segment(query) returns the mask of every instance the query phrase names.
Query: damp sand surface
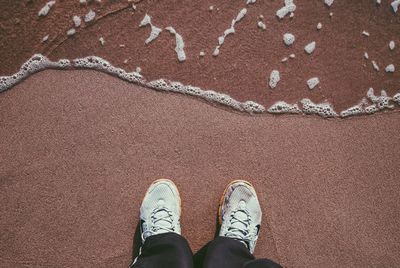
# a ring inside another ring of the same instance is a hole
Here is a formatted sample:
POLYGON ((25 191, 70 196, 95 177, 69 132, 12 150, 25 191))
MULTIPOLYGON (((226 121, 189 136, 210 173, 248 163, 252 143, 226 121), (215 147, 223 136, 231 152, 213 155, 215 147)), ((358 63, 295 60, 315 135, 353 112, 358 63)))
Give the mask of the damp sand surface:
POLYGON ((400 16, 394 14, 388 2, 377 6, 373 1, 337 1, 329 8, 321 1, 295 1, 297 7, 293 18, 286 17, 279 21, 274 12, 282 7, 283 1, 260 1, 248 6, 242 1, 222 1, 210 12, 208 2, 198 1, 186 5, 179 1, 138 1, 135 12, 126 1, 103 1, 100 5, 94 1, 87 5, 79 5, 78 1, 68 1, 58 2, 46 17, 38 17, 37 13, 46 1, 6 1, 2 6, 0 41, 1 75, 9 75, 16 72, 23 63, 35 53, 41 53, 54 60, 65 58, 71 59, 93 55, 102 57, 116 66, 132 71, 141 66, 143 75, 149 80, 163 78, 225 93, 240 101, 252 100, 269 108, 275 101, 298 102, 305 97, 317 102, 329 101, 338 112, 358 103, 371 86, 378 91, 385 89, 391 97, 399 91, 400 72, 386 73, 384 67, 391 63, 400 65, 400 50, 396 48, 391 52, 387 43, 393 39, 398 44, 400 16), (137 27, 147 12, 158 27, 173 26, 184 39, 187 59, 181 64, 177 59, 175 49, 175 38, 165 31, 157 39, 148 45, 143 44, 149 34, 148 29, 137 27), (235 26, 236 33, 228 37, 217 58, 212 56, 216 40, 245 6, 248 14, 235 26), (66 33, 73 25, 72 19, 74 15, 83 17, 90 9, 97 13, 94 21, 81 26, 73 37, 67 38, 66 33), (278 69, 282 78, 276 89, 272 90, 268 87, 268 77, 273 69, 278 69), (282 41, 282 34, 290 32, 296 36, 296 42, 287 48, 282 41), (320 77, 318 89, 310 91, 306 82, 311 77, 320 77), (311 56, 304 53, 304 46, 315 40, 318 46, 311 56), (381 72, 374 71, 370 61, 363 58, 364 52, 368 52, 369 56, 381 66, 381 72), (256 25, 257 19, 261 14, 265 18, 266 30, 261 32, 256 25), (295 53, 296 58, 282 64, 281 59, 295 53), (325 26, 318 32, 315 27, 320 22, 325 26), (103 47, 98 41, 103 36, 106 42, 103 47), (367 38, 361 34, 365 30, 371 35, 367 38), (200 51, 206 52, 206 56, 198 57, 200 51), (48 41, 42 44, 43 37, 48 35, 48 41), (329 12, 335 12, 331 18, 329 12))
POLYGON ((395 267, 400 261, 399 235, 400 183, 398 176, 400 141, 397 137, 400 130, 400 115, 399 111, 343 120, 322 120, 318 118, 302 116, 251 116, 222 109, 183 95, 161 93, 136 86, 106 74, 93 71, 63 71, 47 70, 31 76, 13 88, 0 94, 0 152, 0 226, 0 258, 3 266, 116 267, 127 267, 131 260, 132 239, 138 219, 139 207, 145 191, 152 180, 162 177, 173 179, 180 189, 183 201, 182 230, 195 251, 214 236, 217 203, 225 186, 232 179, 248 179, 255 185, 264 212, 260 238, 256 248, 256 256, 272 258, 286 267, 335 267, 339 262, 346 267, 395 267))

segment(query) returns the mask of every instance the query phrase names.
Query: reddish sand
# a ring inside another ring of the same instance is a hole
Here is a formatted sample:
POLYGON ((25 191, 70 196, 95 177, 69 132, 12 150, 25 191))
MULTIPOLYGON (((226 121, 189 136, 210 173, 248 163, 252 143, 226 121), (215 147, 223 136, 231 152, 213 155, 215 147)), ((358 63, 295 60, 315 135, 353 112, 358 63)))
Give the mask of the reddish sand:
POLYGON ((233 179, 241 178, 250 180, 256 187, 264 212, 262 231, 255 255, 273 258, 287 267, 396 267, 400 261, 400 181, 398 176, 400 156, 400 113, 396 112, 346 120, 323 120, 315 117, 295 116, 249 116, 229 112, 182 95, 162 93, 134 86, 105 74, 91 71, 46 71, 35 75, 0 96, 0 262, 2 267, 40 267, 47 266, 70 267, 126 267, 131 260, 132 238, 138 218, 139 206, 145 191, 152 180, 162 177, 174 179, 181 192, 184 206, 182 220, 183 232, 195 250, 213 237, 218 199, 226 184, 233 179))
POLYGON ((236 26, 236 34, 227 37, 218 58, 210 56, 217 43, 217 39, 245 5, 245 0, 235 1, 139 1, 136 13, 125 1, 104 1, 100 6, 94 2, 88 6, 80 6, 78 1, 58 1, 46 18, 38 18, 37 13, 47 1, 23 1, 5 0, 0 5, 0 57, 1 61, 0 75, 13 74, 32 54, 41 52, 52 59, 81 57, 91 55, 101 56, 117 66, 133 70, 139 65, 147 79, 165 78, 227 93, 240 101, 253 100, 268 107, 277 100, 296 102, 307 96, 316 102, 327 100, 333 103, 337 112, 355 104, 366 94, 369 87, 374 87, 377 92, 384 88, 391 95, 399 91, 400 70, 390 75, 384 72, 383 68, 392 62, 400 69, 400 16, 393 13, 388 0, 377 6, 373 0, 357 1, 335 1, 331 8, 327 8, 321 0, 295 1, 297 8, 293 20, 288 17, 279 22, 274 13, 283 5, 283 0, 273 1, 259 1, 248 7, 247 15, 236 26), (138 28, 146 12, 153 17, 153 23, 159 27, 173 26, 184 38, 187 61, 179 64, 175 51, 175 38, 165 30, 157 40, 147 46, 143 43, 150 33, 150 27, 138 28), (67 39, 66 31, 73 26, 72 15, 85 15, 90 8, 97 12, 97 22, 79 28, 76 35, 67 39), (267 79, 274 68, 281 71, 281 81, 275 90, 268 89, 267 79), (290 49, 283 44, 282 37, 285 32, 291 32, 298 38, 290 49), (321 84, 311 92, 305 82, 315 76, 320 78, 321 84), (317 48, 311 56, 305 55, 304 45, 316 40, 317 48), (369 53, 370 59, 376 60, 381 68, 381 72, 375 72, 370 61, 366 61, 363 57, 365 51, 369 53), (257 28, 257 17, 262 14, 268 28, 264 31, 257 28), (296 58, 282 65, 281 59, 292 53, 296 53, 296 58), (389 40, 394 40, 398 47, 391 52, 388 46, 389 40), (49 43, 42 44, 41 39, 49 33, 49 43), (106 39, 105 47, 101 46, 98 40, 102 36, 106 39), (316 29, 317 22, 322 22, 323 28, 319 33, 316 29), (199 53, 202 49, 208 54, 203 58, 199 58, 199 53), (370 32, 370 38, 361 34, 364 30, 370 32), (209 5, 214 5, 214 12, 208 12, 209 5), (122 63, 129 58, 128 64, 122 63), (333 18, 328 16, 333 11, 333 18), (124 44, 124 49, 118 46, 124 44))

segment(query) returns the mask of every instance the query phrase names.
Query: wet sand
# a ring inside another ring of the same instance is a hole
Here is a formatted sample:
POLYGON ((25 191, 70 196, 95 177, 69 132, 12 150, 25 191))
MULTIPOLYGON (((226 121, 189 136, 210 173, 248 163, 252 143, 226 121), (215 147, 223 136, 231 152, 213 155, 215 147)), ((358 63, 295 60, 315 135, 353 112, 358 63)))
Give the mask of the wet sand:
POLYGON ((316 117, 296 116, 250 116, 234 113, 186 96, 157 92, 132 85, 105 74, 92 71, 59 71, 49 70, 34 75, 12 89, 0 94, 0 216, 0 261, 2 267, 41 267, 46 266, 75 267, 126 267, 131 260, 132 238, 137 222, 140 203, 145 191, 152 180, 162 177, 173 179, 179 187, 183 200, 182 232, 195 250, 212 238, 215 230, 215 214, 219 198, 225 186, 230 180, 240 178, 250 180, 257 189, 264 213, 262 231, 256 250, 257 257, 269 257, 288 267, 396 267, 400 261, 400 182, 399 178, 400 148, 400 112, 394 112, 345 120, 324 120, 316 117))
POLYGON ((295 1, 297 8, 293 19, 286 17, 279 22, 274 13, 283 5, 283 1, 257 1, 254 5, 246 6, 244 0, 238 1, 139 1, 135 13, 126 1, 103 1, 100 6, 94 2, 87 6, 80 6, 78 1, 58 1, 46 18, 38 18, 37 13, 47 1, 21 1, 5 0, 0 5, 2 15, 0 19, 0 75, 10 75, 35 53, 41 53, 54 60, 97 55, 124 69, 133 70, 140 66, 143 74, 148 80, 164 78, 225 93, 240 101, 253 100, 267 107, 278 101, 297 102, 304 98, 310 98, 315 102, 330 101, 338 112, 356 104, 365 96, 369 87, 373 87, 378 93, 383 88, 392 96, 399 91, 400 71, 388 75, 383 68, 392 63, 400 70, 400 16, 393 13, 388 0, 377 6, 373 0, 357 1, 335 1, 331 8, 327 8, 321 0, 295 1), (146 46, 144 42, 150 33, 149 27, 139 28, 139 24, 146 13, 152 16, 154 25, 163 28, 171 25, 183 36, 187 62, 179 63, 175 51, 175 38, 164 30, 158 39, 146 46), (218 58, 210 56, 217 43, 217 39, 229 26, 240 10, 245 7, 249 10, 246 15, 236 26, 236 33, 227 37, 218 58), (72 26, 72 15, 85 15, 92 8, 97 14, 96 21, 87 25, 83 24, 72 38, 67 38, 66 33, 72 26), (268 87, 267 80, 273 68, 281 72, 281 81, 274 91, 268 87), (296 41, 292 47, 285 47, 282 37, 287 31, 296 35, 296 41), (312 77, 319 77, 321 83, 311 92, 305 82, 312 77), (304 53, 304 45, 316 40, 317 48, 311 56, 304 53), (259 14, 264 16, 267 29, 263 31, 256 27, 259 14), (283 65, 281 59, 293 53, 297 56, 283 65), (380 65, 380 73, 373 70, 371 60, 375 60, 380 65), (390 51, 388 45, 391 39, 398 45, 394 51, 390 51), (319 21, 324 25, 319 33, 315 27, 319 21), (48 43, 41 44, 42 37, 50 35, 48 43), (105 45, 101 46, 99 40, 101 36, 105 38, 105 45), (199 57, 200 50, 206 52, 204 59, 199 57), (364 52, 368 52, 370 60, 363 59, 364 52), (362 31, 369 31, 370 37, 364 37, 362 31), (214 6, 213 13, 208 10, 210 5, 214 6))

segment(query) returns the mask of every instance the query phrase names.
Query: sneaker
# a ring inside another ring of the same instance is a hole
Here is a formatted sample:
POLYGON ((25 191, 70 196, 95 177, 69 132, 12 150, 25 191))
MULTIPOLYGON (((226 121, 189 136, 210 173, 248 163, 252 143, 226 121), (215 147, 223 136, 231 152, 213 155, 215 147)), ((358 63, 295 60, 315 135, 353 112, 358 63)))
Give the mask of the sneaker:
POLYGON ((244 243, 251 253, 253 253, 257 241, 261 223, 262 213, 260 205, 254 187, 249 182, 242 180, 237 180, 230 183, 226 188, 221 198, 219 209, 219 223, 221 226, 219 236, 232 238, 244 243))
POLYGON ((161 179, 153 182, 148 189, 142 203, 140 210, 140 226, 142 242, 144 242, 149 236, 165 233, 174 233, 181 234, 180 222, 181 208, 181 199, 177 187, 172 181, 165 179, 161 179))

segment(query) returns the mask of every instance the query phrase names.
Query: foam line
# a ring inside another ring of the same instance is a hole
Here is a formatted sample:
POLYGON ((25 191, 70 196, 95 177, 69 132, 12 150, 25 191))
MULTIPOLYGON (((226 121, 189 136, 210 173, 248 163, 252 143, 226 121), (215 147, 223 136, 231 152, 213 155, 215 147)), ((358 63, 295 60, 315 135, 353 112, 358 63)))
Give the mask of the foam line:
MULTIPOLYGON (((128 72, 123 69, 114 66, 106 60, 96 56, 91 56, 83 58, 78 58, 71 61, 67 59, 61 59, 57 61, 52 61, 40 54, 36 54, 21 66, 19 71, 12 75, 8 76, 0 76, 0 93, 9 89, 26 78, 33 74, 46 69, 89 69, 103 72, 117 77, 131 83, 160 91, 173 92, 194 96, 211 102, 223 105, 242 112, 254 113, 291 114, 313 114, 318 115, 324 118, 334 117, 338 117, 331 104, 327 103, 315 103, 308 99, 301 100, 302 106, 302 110, 297 103, 289 104, 283 101, 279 101, 273 104, 267 111, 263 105, 250 100, 242 102, 236 100, 229 95, 211 90, 207 90, 197 87, 163 79, 148 81, 138 72, 128 72)), ((381 110, 394 108, 393 101, 400 105, 400 92, 392 97, 388 96, 385 90, 381 90, 381 95, 375 95, 374 91, 371 87, 368 91, 367 96, 371 103, 370 105, 365 97, 360 103, 345 110, 340 113, 340 117, 375 113, 381 110)))
POLYGON ((28 61, 23 64, 18 72, 10 76, 0 76, 0 93, 8 89, 22 81, 24 79, 37 72, 47 69, 64 69, 71 66, 70 61, 65 59, 62 59, 56 62, 51 61, 43 55, 39 54, 35 54, 35 55, 31 57, 28 61))

